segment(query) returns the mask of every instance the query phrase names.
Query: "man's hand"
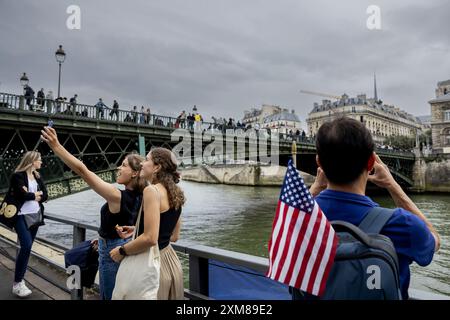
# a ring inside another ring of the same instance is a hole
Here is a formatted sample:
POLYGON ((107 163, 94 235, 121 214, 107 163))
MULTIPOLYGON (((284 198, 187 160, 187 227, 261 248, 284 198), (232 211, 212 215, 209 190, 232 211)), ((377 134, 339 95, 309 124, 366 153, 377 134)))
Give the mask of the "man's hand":
POLYGON ((389 189, 397 185, 397 183, 394 179, 387 166, 382 161, 376 153, 374 151, 375 160, 373 170, 373 174, 369 174, 368 178, 368 182, 369 181, 382 188, 389 189))
POLYGON ((408 197, 399 184, 395 181, 388 168, 374 152, 375 157, 374 170, 374 174, 369 174, 368 181, 370 181, 382 188, 386 188, 389 192, 397 207, 402 208, 414 214, 424 221, 430 231, 433 235, 435 239, 435 253, 439 250, 441 241, 440 240, 440 236, 433 226, 412 200, 408 197))
POLYGON ((311 193, 313 197, 317 196, 319 193, 327 188, 328 181, 324 172, 319 166, 317 169, 317 171, 316 178, 314 182, 311 186, 310 189, 310 193, 311 193))

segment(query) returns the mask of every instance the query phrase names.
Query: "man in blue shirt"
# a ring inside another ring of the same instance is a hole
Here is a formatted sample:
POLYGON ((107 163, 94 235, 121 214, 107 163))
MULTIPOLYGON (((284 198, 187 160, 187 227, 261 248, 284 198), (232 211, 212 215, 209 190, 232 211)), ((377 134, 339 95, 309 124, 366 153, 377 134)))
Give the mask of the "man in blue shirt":
POLYGON ((379 205, 365 195, 366 183, 370 181, 379 187, 387 189, 395 203, 397 207, 392 216, 380 233, 387 236, 392 240, 398 256, 400 283, 403 298, 407 300, 410 277, 409 265, 414 261, 421 266, 425 266, 431 263, 434 253, 440 248, 440 236, 424 215, 406 194, 394 179, 389 170, 374 151, 374 143, 370 132, 362 123, 350 118, 343 117, 323 124, 317 133, 316 142, 318 171, 316 179, 310 190, 329 221, 342 220, 358 226, 371 208, 379 205))

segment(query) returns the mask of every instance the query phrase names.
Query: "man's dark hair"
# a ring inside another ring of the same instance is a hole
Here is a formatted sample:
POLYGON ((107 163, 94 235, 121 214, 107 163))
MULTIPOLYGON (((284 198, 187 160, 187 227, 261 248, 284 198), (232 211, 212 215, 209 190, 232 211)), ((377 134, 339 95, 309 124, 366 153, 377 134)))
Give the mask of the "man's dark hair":
POLYGON ((356 180, 367 166, 370 157, 374 150, 374 143, 370 131, 359 121, 346 117, 341 117, 329 122, 324 123, 319 129, 316 138, 316 147, 319 160, 327 178, 330 182, 342 185, 350 184, 356 180))

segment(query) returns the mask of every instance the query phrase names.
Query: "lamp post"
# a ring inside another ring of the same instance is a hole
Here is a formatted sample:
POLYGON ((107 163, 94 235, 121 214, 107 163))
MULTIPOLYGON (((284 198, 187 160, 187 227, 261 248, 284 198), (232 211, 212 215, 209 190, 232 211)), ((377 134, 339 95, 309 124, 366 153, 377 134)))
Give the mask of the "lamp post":
POLYGON ((23 74, 20 79, 20 82, 22 86, 24 89, 25 91, 25 87, 28 85, 29 81, 28 77, 27 77, 26 73, 23 73, 23 74))
POLYGON ((297 160, 296 162, 297 158, 296 159, 297 151, 297 145, 295 140, 293 140, 292 143, 291 147, 291 151, 294 167, 297 168, 297 160))
POLYGON ((23 89, 23 95, 19 97, 19 109, 22 110, 24 109, 25 99, 24 100, 25 91, 25 87, 28 85, 29 81, 28 77, 27 77, 26 73, 22 73, 24 74, 20 77, 20 84, 22 85, 23 89))
POLYGON ((58 88, 58 94, 57 98, 61 97, 60 96, 60 91, 61 73, 61 66, 64 61, 65 61, 66 55, 62 47, 62 45, 59 45, 59 48, 56 50, 55 55, 57 61, 59 65, 59 69, 58 88))

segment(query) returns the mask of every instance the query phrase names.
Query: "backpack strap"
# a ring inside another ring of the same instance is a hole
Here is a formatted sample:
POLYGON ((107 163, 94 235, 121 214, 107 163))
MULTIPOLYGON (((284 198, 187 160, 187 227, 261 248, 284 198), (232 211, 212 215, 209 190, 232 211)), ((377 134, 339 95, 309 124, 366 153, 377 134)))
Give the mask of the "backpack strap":
POLYGON ((382 229, 391 217, 395 209, 390 209, 379 207, 374 207, 368 211, 365 217, 359 225, 359 228, 367 233, 379 234, 382 229))

